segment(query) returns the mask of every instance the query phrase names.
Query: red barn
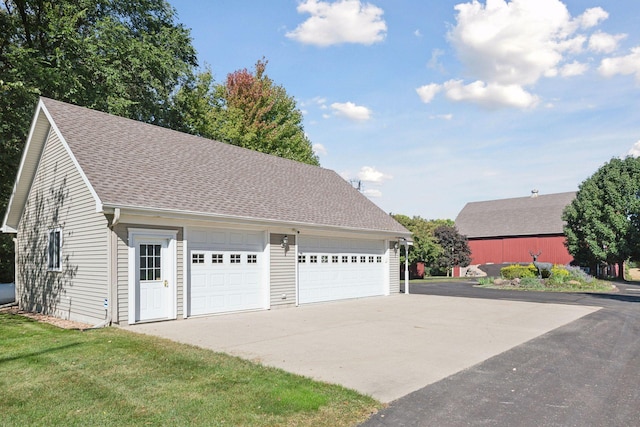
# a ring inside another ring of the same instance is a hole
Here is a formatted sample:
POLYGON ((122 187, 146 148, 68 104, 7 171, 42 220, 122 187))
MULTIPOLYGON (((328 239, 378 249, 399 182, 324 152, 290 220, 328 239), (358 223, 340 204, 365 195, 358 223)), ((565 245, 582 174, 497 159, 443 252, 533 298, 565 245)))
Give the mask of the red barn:
POLYGON ((533 261, 530 252, 541 253, 537 261, 558 264, 569 264, 573 259, 564 245, 565 239, 563 228, 562 213, 565 207, 570 204, 575 197, 575 192, 539 195, 535 189, 530 197, 515 198, 467 203, 454 221, 460 233, 467 236, 472 254, 471 265, 517 263, 524 263, 533 261))

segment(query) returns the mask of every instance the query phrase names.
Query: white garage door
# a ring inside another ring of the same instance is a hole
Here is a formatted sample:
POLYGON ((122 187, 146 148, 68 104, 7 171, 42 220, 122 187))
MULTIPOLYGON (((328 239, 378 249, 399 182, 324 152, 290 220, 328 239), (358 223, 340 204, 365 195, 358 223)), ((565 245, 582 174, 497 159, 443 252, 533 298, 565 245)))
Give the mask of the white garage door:
POLYGON ((386 271, 387 267, 384 248, 384 241, 378 240, 369 240, 318 238, 305 237, 301 239, 298 258, 299 266, 299 303, 308 303, 353 298, 382 295, 386 294, 386 271))
POLYGON ((264 264, 264 235, 260 232, 252 232, 221 230, 199 229, 189 231, 190 289, 190 316, 245 310, 260 309, 265 307, 265 288, 263 268, 264 264))

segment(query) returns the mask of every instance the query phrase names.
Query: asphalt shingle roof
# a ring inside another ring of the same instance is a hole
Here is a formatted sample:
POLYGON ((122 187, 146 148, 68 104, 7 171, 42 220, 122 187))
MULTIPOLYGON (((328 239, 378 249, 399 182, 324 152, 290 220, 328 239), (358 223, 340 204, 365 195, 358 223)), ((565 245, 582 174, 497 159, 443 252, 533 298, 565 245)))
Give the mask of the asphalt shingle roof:
POLYGON ((532 197, 525 197, 467 203, 457 217, 455 223, 460 233, 470 238, 562 234, 563 228, 562 213, 564 209, 575 197, 576 192, 566 192, 532 197))
POLYGON ((49 99, 42 98, 44 105, 103 204, 216 215, 400 233, 407 234, 407 230, 333 171, 199 137, 194 136, 49 99))

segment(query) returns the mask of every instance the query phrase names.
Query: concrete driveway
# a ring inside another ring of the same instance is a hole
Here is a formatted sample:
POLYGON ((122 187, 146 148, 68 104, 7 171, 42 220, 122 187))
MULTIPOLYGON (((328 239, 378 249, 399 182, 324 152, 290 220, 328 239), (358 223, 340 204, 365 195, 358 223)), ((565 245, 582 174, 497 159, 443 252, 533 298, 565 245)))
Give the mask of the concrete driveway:
POLYGON ((130 331, 158 336, 237 356, 323 381, 340 384, 386 402, 392 401, 591 313, 598 311, 597 307, 420 295, 394 295, 327 303, 267 311, 241 313, 156 323, 150 323, 124 327, 130 331))

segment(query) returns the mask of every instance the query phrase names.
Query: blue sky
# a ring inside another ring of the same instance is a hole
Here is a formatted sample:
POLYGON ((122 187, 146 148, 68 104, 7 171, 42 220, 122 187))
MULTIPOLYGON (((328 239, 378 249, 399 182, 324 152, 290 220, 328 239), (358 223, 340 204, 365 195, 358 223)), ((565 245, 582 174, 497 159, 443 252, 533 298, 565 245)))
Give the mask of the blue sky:
POLYGON ((640 3, 634 1, 486 0, 481 1, 355 0, 324 1, 314 0, 231 0, 203 1, 169 0, 178 12, 178 21, 190 29, 201 65, 209 65, 217 81, 223 83, 228 73, 244 68, 252 69, 258 59, 268 59, 267 75, 295 98, 304 115, 304 128, 325 168, 333 169, 347 179, 361 180, 365 194, 385 211, 432 218, 455 218, 466 202, 526 196, 535 188, 542 194, 577 190, 579 184, 612 157, 640 154, 640 3))

